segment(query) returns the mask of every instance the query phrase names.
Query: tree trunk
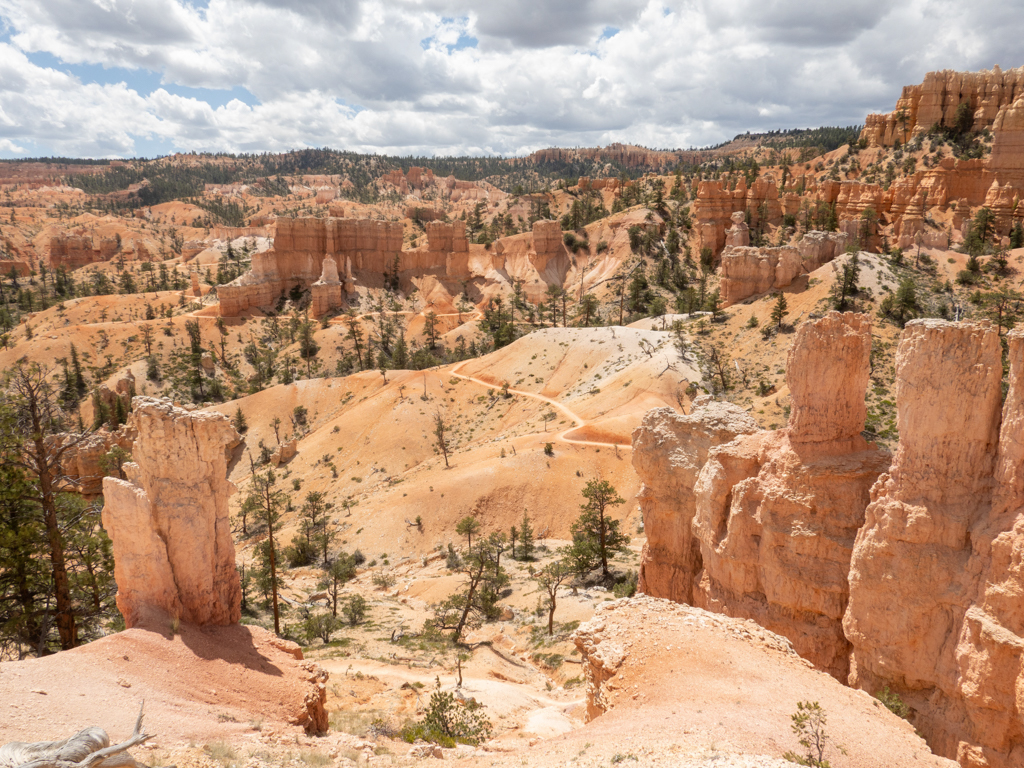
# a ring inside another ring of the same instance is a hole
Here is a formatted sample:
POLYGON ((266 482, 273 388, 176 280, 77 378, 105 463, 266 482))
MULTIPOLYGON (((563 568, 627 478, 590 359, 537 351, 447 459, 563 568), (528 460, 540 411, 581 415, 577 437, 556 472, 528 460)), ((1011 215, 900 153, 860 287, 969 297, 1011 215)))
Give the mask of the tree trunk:
POLYGON ((73 648, 77 643, 75 620, 64 553, 64 544, 56 512, 56 503, 49 463, 38 412, 33 402, 32 406, 34 456, 41 497, 41 504, 50 552, 56 607, 56 621, 62 650, 73 648))
POLYGON ((599 530, 600 549, 601 555, 603 574, 607 578, 609 575, 606 547, 606 524, 603 509, 599 513, 599 519, 600 523, 599 530))
POLYGON ((469 613, 472 608, 475 591, 481 579, 486 564, 484 558, 480 556, 479 567, 475 575, 470 572, 470 585, 465 606, 459 621, 453 635, 453 642, 458 642, 467 621, 469 613))
POLYGON ((278 596, 278 588, 276 576, 276 555, 273 537, 273 531, 271 530, 269 536, 269 553, 271 577, 272 596, 275 634, 280 635, 280 618, 278 596))

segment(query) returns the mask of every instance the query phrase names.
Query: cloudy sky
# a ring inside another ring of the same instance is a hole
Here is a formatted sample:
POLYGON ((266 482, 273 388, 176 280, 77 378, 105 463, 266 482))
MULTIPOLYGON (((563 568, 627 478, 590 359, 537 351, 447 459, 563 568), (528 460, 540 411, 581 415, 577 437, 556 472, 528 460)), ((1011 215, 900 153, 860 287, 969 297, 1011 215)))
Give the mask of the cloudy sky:
POLYGON ((927 70, 1024 66, 1024 0, 681 0, 65 0, 0 0, 0 156, 152 156, 178 151, 276 151, 315 146, 397 154, 520 154, 548 146, 594 146, 619 141, 661 148, 704 146, 749 130, 861 123, 869 111, 891 110, 903 84, 920 82, 927 70))

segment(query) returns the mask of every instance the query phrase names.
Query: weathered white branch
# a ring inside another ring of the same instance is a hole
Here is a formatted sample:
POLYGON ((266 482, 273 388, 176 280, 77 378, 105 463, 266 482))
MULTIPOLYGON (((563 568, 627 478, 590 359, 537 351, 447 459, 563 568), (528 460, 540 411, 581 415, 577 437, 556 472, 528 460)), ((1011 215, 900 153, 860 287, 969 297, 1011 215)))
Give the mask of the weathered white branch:
POLYGON ((100 727, 90 727, 63 741, 27 743, 23 742, 12 742, 0 748, 0 768, 117 768, 122 765, 131 768, 147 768, 127 754, 128 750, 153 738, 153 734, 146 734, 142 728, 144 701, 140 708, 132 735, 124 742, 110 746, 109 735, 100 727))

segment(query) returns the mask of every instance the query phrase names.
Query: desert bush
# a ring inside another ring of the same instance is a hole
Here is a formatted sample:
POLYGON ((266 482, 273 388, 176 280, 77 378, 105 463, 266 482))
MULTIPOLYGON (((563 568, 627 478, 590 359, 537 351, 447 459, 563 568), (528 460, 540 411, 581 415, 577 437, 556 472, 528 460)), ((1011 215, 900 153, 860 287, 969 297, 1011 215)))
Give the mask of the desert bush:
POLYGON ((465 703, 457 700, 453 693, 441 691, 439 686, 432 694, 423 719, 405 726, 400 734, 405 742, 412 743, 419 739, 435 743, 447 747, 453 747, 458 743, 472 745, 476 745, 491 738, 493 727, 481 710, 483 706, 472 700, 465 703))
POLYGON ((791 751, 784 753, 783 758, 796 764, 816 768, 830 768, 830 762, 823 757, 830 739, 825 730, 827 719, 825 711, 818 702, 800 701, 797 705, 797 712, 790 716, 792 721, 791 730, 798 737, 798 741, 805 751, 805 755, 799 755, 791 751))
POLYGON ((623 580, 613 585, 613 595, 617 598, 631 597, 635 595, 638 584, 638 573, 635 571, 629 571, 623 580))
POLYGON ((910 709, 896 692, 890 690, 888 685, 874 695, 882 704, 894 714, 903 719, 908 719, 910 714, 910 709))
POLYGON ((376 588, 384 590, 388 589, 394 586, 397 581, 396 577, 390 571, 382 570, 372 575, 371 580, 376 588))
POLYGON ((312 642, 313 639, 320 638, 324 644, 329 643, 332 635, 338 628, 338 620, 329 613, 311 614, 303 623, 303 628, 306 637, 307 643, 312 642))
POLYGON ((350 626, 356 626, 364 621, 367 610, 367 601, 360 595, 356 594, 351 596, 342 608, 342 614, 348 622, 350 626))

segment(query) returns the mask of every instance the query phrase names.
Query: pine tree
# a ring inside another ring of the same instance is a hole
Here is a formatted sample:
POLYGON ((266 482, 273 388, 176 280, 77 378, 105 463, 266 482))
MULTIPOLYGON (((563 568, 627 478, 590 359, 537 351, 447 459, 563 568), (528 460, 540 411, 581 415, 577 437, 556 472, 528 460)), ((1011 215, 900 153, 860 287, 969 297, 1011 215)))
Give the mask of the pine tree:
POLYGON ((408 353, 408 346, 405 338, 404 331, 400 331, 396 342, 395 343, 392 358, 392 367, 396 370, 403 370, 407 369, 409 364, 408 353))
POLYGON ((80 400, 88 389, 76 348, 72 342, 70 349, 72 378, 73 386, 80 400))
POLYGON ((602 568, 602 574, 606 579, 610 576, 608 557, 616 552, 625 552, 630 538, 620 532, 620 521, 612 519, 609 515, 609 508, 625 503, 625 499, 619 496, 616 490, 607 480, 592 480, 587 483, 582 493, 586 501, 580 506, 581 514, 571 526, 574 542, 583 542, 592 547, 602 568))
POLYGON ((237 406, 236 411, 232 420, 232 425, 239 434, 243 434, 247 431, 248 427, 246 418, 239 405, 237 406))
POLYGON ((520 543, 518 559, 524 561, 532 559, 534 547, 534 531, 528 514, 525 510, 523 517, 519 527, 519 535, 520 543))
POLYGON ((271 597, 274 620, 274 632, 280 636, 280 613, 278 595, 281 584, 278 575, 277 565, 278 555, 275 537, 279 527, 281 514, 287 505, 287 495, 282 491, 275 489, 276 477, 273 471, 268 470, 264 473, 257 473, 252 476, 249 493, 243 503, 246 512, 254 517, 266 527, 267 537, 258 548, 258 554, 264 565, 265 592, 271 597))
POLYGON ((781 329, 782 322, 787 313, 788 305, 785 295, 780 292, 776 294, 776 300, 771 313, 771 320, 775 325, 777 329, 781 329))

